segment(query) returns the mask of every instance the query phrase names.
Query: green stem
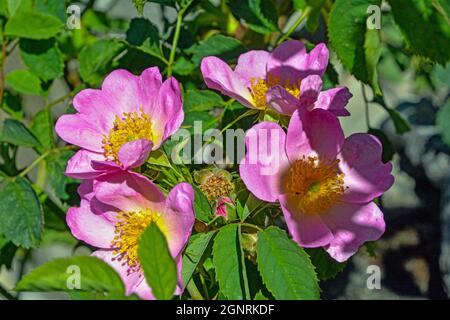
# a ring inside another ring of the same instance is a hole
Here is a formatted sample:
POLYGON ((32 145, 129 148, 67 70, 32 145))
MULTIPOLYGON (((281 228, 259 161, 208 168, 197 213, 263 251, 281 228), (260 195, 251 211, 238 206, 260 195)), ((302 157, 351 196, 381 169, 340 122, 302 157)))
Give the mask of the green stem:
POLYGON ((172 74, 172 67, 175 59, 176 51, 177 48, 180 35, 183 18, 184 14, 190 5, 193 1, 194 0, 190 0, 183 8, 181 8, 178 14, 177 19, 174 36, 172 46, 170 53, 169 58, 167 69, 167 77, 170 77, 172 74))
POLYGON ((22 178, 24 177, 33 170, 34 167, 36 166, 50 154, 53 150, 53 149, 49 150, 48 150, 42 154, 42 155, 37 158, 26 168, 21 172, 18 176, 22 178))
POLYGON ((365 103, 365 116, 366 124, 369 130, 370 129, 371 129, 370 121, 369 108, 369 101, 368 101, 364 85, 365 84, 361 83, 361 87, 363 99, 365 103))
POLYGON ((278 40, 277 45, 279 45, 289 37, 297 28, 300 24, 309 14, 311 10, 311 7, 307 7, 303 12, 302 14, 289 29, 282 37, 278 40))
POLYGON ((193 279, 191 279, 188 283, 186 287, 190 295, 193 300, 204 300, 204 299, 200 292, 195 284, 193 279))
POLYGON ((250 116, 255 114, 259 111, 258 110, 252 109, 250 110, 249 110, 244 113, 231 122, 222 129, 221 132, 222 133, 229 128, 235 124, 242 119, 248 116, 250 116))
POLYGON ((253 224, 247 223, 241 223, 242 228, 243 227, 246 227, 254 229, 258 231, 262 231, 264 230, 260 228, 260 227, 253 224))

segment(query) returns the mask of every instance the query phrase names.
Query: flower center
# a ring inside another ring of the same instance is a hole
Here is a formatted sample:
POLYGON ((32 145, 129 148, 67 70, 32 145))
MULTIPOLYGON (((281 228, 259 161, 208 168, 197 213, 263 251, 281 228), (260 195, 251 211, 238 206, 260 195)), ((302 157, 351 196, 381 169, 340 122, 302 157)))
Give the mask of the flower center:
POLYGON ((149 115, 140 110, 140 112, 135 112, 123 113, 123 117, 122 119, 116 116, 113 126, 108 136, 105 135, 102 142, 105 156, 106 158, 119 164, 118 153, 123 144, 140 139, 144 139, 153 140, 153 136, 151 123, 149 115))
POLYGON ((129 267, 128 274, 132 273, 139 270, 140 266, 138 254, 138 245, 140 237, 146 228, 153 222, 158 226, 164 235, 167 235, 167 229, 159 214, 149 210, 142 210, 144 211, 128 212, 120 212, 116 215, 118 220, 115 224, 115 236, 111 243, 111 249, 113 249, 114 259, 122 262, 122 265, 126 265, 129 267))
POLYGON ((337 167, 339 159, 332 162, 320 160, 316 157, 306 157, 304 156, 300 159, 295 161, 288 172, 285 185, 287 192, 294 195, 300 210, 304 213, 325 213, 332 206, 339 201, 345 190, 344 181, 344 174, 340 173, 337 167))
POLYGON ((272 87, 277 85, 281 85, 292 95, 297 98, 300 96, 300 80, 297 81, 297 83, 292 83, 287 79, 284 84, 282 82, 280 78, 270 74, 268 74, 266 80, 259 78, 250 78, 251 84, 251 92, 256 108, 260 109, 264 109, 267 107, 266 98, 266 94, 268 90, 272 87))
POLYGON ((205 194, 208 200, 212 201, 216 200, 220 197, 229 195, 234 189, 233 184, 227 179, 221 175, 216 174, 210 177, 203 183, 200 186, 201 191, 205 194))

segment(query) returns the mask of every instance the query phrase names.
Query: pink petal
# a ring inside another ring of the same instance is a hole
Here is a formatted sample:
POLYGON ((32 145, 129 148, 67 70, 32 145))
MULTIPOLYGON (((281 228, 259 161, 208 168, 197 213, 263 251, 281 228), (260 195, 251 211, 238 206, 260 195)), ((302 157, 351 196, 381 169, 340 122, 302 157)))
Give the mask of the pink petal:
POLYGON ((195 221, 194 204, 194 192, 192 186, 187 183, 179 183, 168 194, 166 201, 166 210, 162 218, 164 220, 164 224, 167 229, 167 239, 170 250, 173 257, 178 256, 185 246, 192 232, 192 228, 195 221))
POLYGON ((157 97, 158 97, 157 93, 158 93, 162 84, 162 76, 158 68, 159 67, 152 67, 144 70, 139 78, 139 86, 141 95, 143 102, 142 108, 145 112, 149 114, 153 114, 157 111, 158 107, 156 103, 157 97))
POLYGON ((319 215, 312 213, 305 213, 301 212, 296 204, 296 200, 292 195, 283 194, 278 197, 289 232, 292 236, 293 240, 303 247, 311 248, 324 246, 330 243, 333 238, 333 234, 327 226, 322 220, 319 215))
POLYGON ((266 70, 267 62, 270 56, 269 52, 261 50, 253 50, 245 53, 239 56, 237 64, 234 71, 240 78, 242 82, 245 86, 250 87, 251 83, 251 78, 256 80, 259 78, 265 80, 266 78, 266 70))
POLYGON ((92 255, 104 261, 114 269, 120 276, 125 286, 126 290, 126 295, 131 295, 134 291, 134 289, 139 282, 140 282, 143 277, 142 273, 138 272, 135 272, 128 274, 128 266, 123 262, 116 259, 114 254, 112 250, 98 250, 94 252, 93 251, 92 255))
POLYGON ((81 149, 70 158, 67 164, 66 171, 66 175, 73 178, 80 179, 90 179, 98 177, 100 174, 104 173, 104 170, 96 170, 93 166, 93 161, 104 161, 105 159, 104 155, 99 153, 92 152, 84 149, 81 149))
POLYGON ((105 79, 102 85, 102 91, 110 102, 110 104, 116 106, 115 114, 120 116, 125 112, 130 112, 139 111, 139 108, 143 107, 143 99, 141 94, 140 79, 138 76, 134 75, 128 71, 123 69, 118 69, 110 73, 105 79))
POLYGON ((325 91, 321 91, 313 107, 314 108, 318 108, 327 110, 331 112, 337 116, 349 116, 350 114, 345 108, 349 100, 352 96, 348 88, 344 87, 333 88, 325 91))
POLYGON ((282 192, 281 177, 289 165, 285 151, 285 143, 286 135, 282 128, 277 124, 272 122, 263 122, 254 126, 247 132, 245 140, 247 152, 239 167, 240 175, 246 186, 255 196, 262 200, 270 202, 276 202, 278 195, 282 192))
POLYGON ((72 233, 76 238, 96 247, 109 249, 111 246, 111 242, 114 237, 114 225, 102 215, 97 215, 92 212, 89 207, 89 202, 85 200, 81 200, 80 207, 78 208, 73 207, 68 210, 66 217, 67 223, 72 233))
POLYGON ((361 245, 368 241, 376 241, 381 237, 385 230, 385 224, 382 211, 373 203, 363 204, 352 204, 343 202, 337 204, 332 208, 329 213, 323 215, 324 221, 332 231, 334 235, 334 239, 325 248, 332 258, 340 262, 346 261, 350 257, 355 254, 361 245))
POLYGON ((124 169, 126 169, 138 167, 145 163, 151 151, 153 146, 152 142, 146 139, 133 140, 135 141, 128 142, 121 146, 118 152, 118 158, 124 169))
POLYGON ((361 133, 352 135, 345 140, 343 147, 338 157, 340 161, 339 167, 344 174, 344 182, 347 189, 343 197, 344 201, 355 203, 364 203, 372 201, 375 198, 380 196, 390 188, 394 182, 394 178, 391 174, 392 167, 391 163, 383 163, 381 158, 382 150, 382 146, 379 140, 374 136, 368 134, 361 133))
POLYGON ((341 148, 344 142, 344 134, 337 118, 329 112, 321 109, 315 109, 311 111, 303 108, 295 111, 289 124, 286 142, 286 149, 289 160, 292 162, 303 156, 318 156, 320 160, 323 158, 331 161, 335 159, 338 152, 341 148))
POLYGON ((88 116, 93 117, 101 117, 105 118, 105 122, 112 125, 115 119, 115 115, 121 115, 122 113, 120 109, 120 106, 110 102, 109 96, 102 91, 97 89, 84 89, 75 95, 73 101, 73 105, 76 110, 81 113, 88 116))
POLYGON ((63 115, 56 121, 55 129, 57 133, 64 141, 98 153, 103 153, 103 135, 109 133, 103 128, 87 116, 79 113, 77 114, 69 114, 63 115))
POLYGON ((301 93, 299 99, 299 104, 303 107, 307 107, 313 105, 317 99, 322 88, 322 79, 317 75, 309 75, 301 81, 300 90, 301 93))
POLYGON ((287 91, 284 87, 278 85, 272 87, 267 91, 266 96, 267 102, 270 107, 278 112, 278 113, 286 115, 293 115, 294 111, 298 109, 300 105, 299 100, 287 91))
POLYGON ((237 74, 235 74, 227 64, 219 58, 212 56, 203 58, 201 65, 201 71, 207 86, 212 89, 220 91, 223 94, 235 99, 244 105, 250 108, 254 108, 253 99, 248 89, 237 74))
POLYGON ((324 43, 321 43, 317 45, 308 53, 306 62, 303 68, 307 70, 308 74, 316 74, 322 77, 326 70, 328 65, 329 53, 328 49, 324 43))
POLYGON ((181 92, 178 81, 175 78, 171 77, 162 84, 159 90, 155 106, 149 115, 152 122, 152 128, 154 132, 153 150, 159 148, 162 143, 180 127, 184 119, 184 113, 182 107, 182 103, 181 92))
POLYGON ((94 187, 95 195, 98 200, 103 203, 117 208, 122 211, 127 212, 138 211, 143 209, 154 208, 161 205, 164 201, 164 195, 155 184, 145 177, 136 173, 125 171, 114 173, 100 176, 94 187))

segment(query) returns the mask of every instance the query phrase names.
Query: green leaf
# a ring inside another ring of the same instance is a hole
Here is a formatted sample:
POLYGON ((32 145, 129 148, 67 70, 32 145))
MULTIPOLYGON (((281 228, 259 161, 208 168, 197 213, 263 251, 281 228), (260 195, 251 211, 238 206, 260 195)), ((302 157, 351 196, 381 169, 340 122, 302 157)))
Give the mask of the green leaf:
POLYGON ((4 93, 2 109, 8 113, 9 115, 18 120, 21 120, 23 117, 23 113, 20 96, 18 95, 13 94, 5 89, 4 93))
POLYGON ((215 234, 215 230, 207 233, 202 233, 196 234, 190 237, 188 244, 183 255, 182 270, 182 276, 184 284, 187 285, 195 271, 211 241, 211 240, 215 234))
POLYGON ((20 122, 16 120, 12 119, 5 119, 1 133, 0 137, 0 141, 6 142, 14 145, 26 147, 39 147, 40 143, 28 129, 20 122))
POLYGON ((218 107, 223 106, 224 102, 221 96, 215 92, 208 90, 202 90, 192 89, 187 91, 184 97, 184 107, 186 111, 191 112, 202 112, 209 111, 213 109, 218 107))
POLYGON ((379 5, 381 1, 365 0, 336 0, 329 17, 328 28, 328 34, 331 45, 344 66, 348 70, 359 80, 367 84, 371 85, 376 93, 380 95, 380 91, 377 81, 376 68, 379 57, 380 44, 378 30, 366 30, 367 8, 371 5, 379 5))
POLYGON ((39 141, 41 145, 35 148, 41 153, 47 150, 51 149, 55 147, 54 138, 53 127, 53 123, 51 113, 51 111, 45 108, 45 109, 39 111, 34 117, 30 125, 30 130, 39 141))
POLYGON ((52 37, 59 33, 63 25, 61 21, 53 15, 37 12, 24 12, 20 11, 9 19, 5 26, 5 34, 9 36, 15 36, 23 38, 34 39, 38 40, 41 39, 47 39, 52 37))
POLYGON ((307 3, 311 8, 306 24, 306 28, 308 32, 313 33, 316 31, 319 25, 319 21, 321 13, 322 8, 325 3, 325 0, 306 0, 307 3))
POLYGON ((65 175, 65 171, 67 164, 68 160, 74 155, 74 151, 66 149, 56 149, 47 156, 45 160, 46 165, 46 169, 48 176, 48 181, 55 193, 58 197, 65 200, 69 198, 70 195, 66 192, 66 186, 70 183, 76 182, 76 180, 68 177, 65 175))
POLYGON ((385 163, 391 161, 396 151, 393 145, 386 134, 381 130, 379 129, 372 128, 368 130, 368 133, 373 135, 377 137, 380 141, 382 144, 382 161, 385 163))
POLYGON ((295 10, 303 10, 307 5, 307 0, 293 0, 293 5, 295 10))
POLYGON ((0 235, 0 268, 4 265, 7 269, 11 269, 12 261, 14 257, 17 250, 17 246, 16 246, 11 242, 6 239, 0 235))
POLYGON ((216 275, 219 284, 220 290, 228 299, 237 300, 248 300, 250 298, 243 253, 241 246, 240 225, 236 224, 231 224, 221 228, 214 240, 213 253, 213 263, 215 267, 216 275))
POLYGON ((54 39, 42 40, 36 40, 20 39, 20 52, 22 59, 31 72, 45 81, 48 81, 63 76, 64 64, 62 56, 58 48, 57 47, 54 39))
POLYGON ((166 239, 163 233, 155 223, 151 223, 147 229, 143 233, 139 242, 138 253, 141 265, 144 271, 145 279, 152 290, 153 295, 160 300, 167 300, 171 299, 175 291, 177 283, 177 267, 170 253, 166 239))
POLYGON ((41 81, 38 77, 33 74, 28 70, 14 70, 6 75, 6 83, 15 90, 20 93, 34 95, 42 95, 43 91, 41 87, 41 81))
POLYGON ((217 34, 210 37, 206 39, 195 45, 187 50, 187 52, 193 54, 192 61, 197 68, 200 64, 202 59, 207 56, 216 56, 226 61, 230 61, 236 59, 238 56, 246 51, 246 49, 239 40, 234 38, 221 35, 217 34))
POLYGON ((228 3, 234 15, 238 18, 244 20, 246 25, 255 32, 265 34, 278 31, 278 19, 277 8, 272 0, 228 0, 228 3))
POLYGON ((436 119, 437 123, 437 127, 441 135, 443 140, 446 144, 450 146, 450 120, 449 122, 450 116, 450 100, 447 100, 447 101, 441 108, 437 114, 437 118, 436 119))
POLYGON ((288 238, 285 232, 278 228, 272 226, 258 233, 257 252, 257 256, 258 268, 266 286, 276 299, 301 300, 319 299, 320 297, 317 277, 314 271, 314 267, 305 251, 294 242, 288 238))
POLYGON ((89 292, 93 291, 98 292, 108 292, 120 294, 124 293, 124 285, 120 277, 113 268, 97 257, 89 256, 79 256, 69 258, 57 259, 43 265, 33 270, 22 278, 16 286, 16 291, 71 291, 71 286, 75 284, 76 271, 79 271, 80 281, 80 289, 72 289, 89 292))
POLYGON ((30 184, 24 178, 18 177, 16 178, 9 178, 3 179, 0 183, 0 210, 0 233, 7 239, 11 241, 16 245, 26 248, 36 247, 39 243, 41 239, 43 228, 43 216, 41 206, 37 197, 30 184))
POLYGON ((31 12, 33 8, 33 1, 31 0, 4 0, 1 2, 7 2, 7 6, 9 13, 11 17, 15 15, 17 11, 18 12, 31 12))
POLYGON ((439 7, 441 1, 419 0, 391 0, 389 1, 395 21, 400 28, 408 42, 413 52, 417 54, 428 58, 443 65, 450 59, 450 26, 444 17, 436 8, 436 3, 439 7))
POLYGON ((337 261, 330 257, 328 253, 324 249, 320 248, 315 248, 313 249, 306 249, 306 251, 310 257, 312 264, 315 266, 317 275, 320 280, 327 280, 333 278, 345 268, 346 262, 342 263, 338 263, 337 261))
POLYGON ((409 123, 402 116, 402 115, 395 110, 391 109, 386 109, 390 117, 394 124, 396 131, 398 134, 402 134, 407 132, 411 130, 411 127, 409 123))
POLYGON ((207 198, 203 193, 197 186, 193 186, 194 190, 194 208, 196 216, 196 220, 197 219, 203 222, 209 222, 211 219, 212 213, 212 209, 210 204, 207 198))
POLYGON ((166 155, 161 149, 154 151, 151 152, 149 157, 147 161, 147 163, 152 165, 166 167, 171 168, 171 165, 169 160, 166 155))
POLYGON ((36 3, 36 7, 38 11, 43 13, 50 14, 58 18, 61 22, 65 23, 66 19, 66 8, 65 1, 57 0, 37 0, 36 3))
POLYGON ((145 52, 156 57, 162 57, 162 54, 160 46, 159 31, 153 23, 147 19, 143 18, 134 18, 131 22, 130 26, 126 33, 126 38, 128 43, 136 47, 145 52))
POLYGON ((80 75, 83 80, 89 84, 98 86, 105 76, 110 70, 112 68, 113 60, 124 48, 124 44, 115 40, 110 39, 108 40, 99 40, 89 45, 82 49, 79 59, 80 63, 80 75))
POLYGON ((175 62, 173 66, 173 72, 178 75, 185 76, 189 75, 193 73, 195 69, 195 65, 190 61, 184 58, 185 57, 179 57, 175 62))

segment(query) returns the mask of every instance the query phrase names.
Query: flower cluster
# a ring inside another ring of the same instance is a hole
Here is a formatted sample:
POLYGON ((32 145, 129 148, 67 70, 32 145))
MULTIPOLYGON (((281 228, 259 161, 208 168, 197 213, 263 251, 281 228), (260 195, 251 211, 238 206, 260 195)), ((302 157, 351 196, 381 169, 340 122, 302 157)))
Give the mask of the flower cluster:
MULTIPOLYGON (((344 261, 354 254, 364 242, 376 240, 384 233, 385 225, 382 212, 373 201, 393 185, 392 166, 381 161, 381 142, 375 137, 366 133, 354 134, 346 138, 337 117, 350 115, 345 107, 352 95, 345 86, 322 90, 322 80, 328 65, 328 48, 320 43, 308 53, 302 41, 285 41, 272 52, 250 51, 240 56, 234 70, 217 57, 207 57, 202 60, 201 69, 206 85, 236 100, 245 106, 263 112, 270 110, 290 119, 286 129, 281 122, 261 121, 248 130, 245 139, 247 151, 239 166, 239 178, 222 169, 196 171, 193 180, 211 203, 215 203, 217 217, 224 217, 224 223, 234 223, 227 215, 227 206, 235 205, 232 194, 236 191, 232 179, 242 180, 248 190, 258 199, 281 207, 285 224, 293 240, 303 247, 323 247, 336 261, 344 261)), ((60 117, 55 129, 62 139, 81 148, 68 163, 66 175, 83 180, 78 190, 81 200, 80 207, 69 208, 66 221, 75 237, 99 249, 93 253, 116 269, 124 281, 128 294, 135 293, 146 300, 154 297, 144 278, 137 253, 139 238, 150 223, 155 223, 166 237, 171 254, 177 263, 181 275, 181 255, 191 234, 195 220, 193 187, 187 182, 178 183, 165 195, 156 184, 140 172, 152 152, 158 149, 181 125, 184 119, 181 90, 177 81, 172 77, 163 82, 158 68, 149 68, 138 77, 124 70, 116 70, 105 79, 100 90, 87 89, 80 92, 72 101, 77 113, 60 117)), ((180 277, 175 294, 182 294, 184 286, 180 277)))

